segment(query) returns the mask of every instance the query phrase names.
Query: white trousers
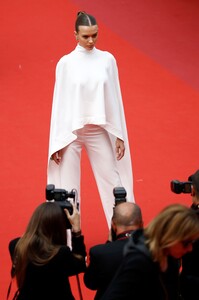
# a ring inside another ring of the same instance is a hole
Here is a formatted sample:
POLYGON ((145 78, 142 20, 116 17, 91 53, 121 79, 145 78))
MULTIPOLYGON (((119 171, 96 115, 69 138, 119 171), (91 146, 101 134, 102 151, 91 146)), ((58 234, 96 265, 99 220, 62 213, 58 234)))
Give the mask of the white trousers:
MULTIPOLYGON (((60 169, 61 187, 69 191, 76 189, 78 193, 79 202, 81 207, 80 195, 81 159, 81 153, 83 146, 87 153, 94 175, 97 185, 108 226, 110 228, 111 224, 111 220, 113 212, 114 202, 113 188, 117 186, 122 186, 119 174, 116 165, 116 153, 114 153, 109 136, 108 132, 100 126, 94 125, 87 125, 76 131, 77 139, 73 142, 63 149, 62 158, 60 165, 60 169)), ((87 197, 91 197, 93 196, 88 194, 87 197)))

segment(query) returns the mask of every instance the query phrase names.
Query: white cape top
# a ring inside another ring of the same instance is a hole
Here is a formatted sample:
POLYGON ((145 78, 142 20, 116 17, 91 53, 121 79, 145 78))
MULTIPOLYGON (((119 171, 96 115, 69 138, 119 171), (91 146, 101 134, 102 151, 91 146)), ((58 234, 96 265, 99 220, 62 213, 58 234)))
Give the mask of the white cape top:
MULTIPOLYGON (((115 141, 117 136, 123 140, 125 145, 125 156, 117 163, 122 183, 127 192, 127 199, 134 202, 133 189, 132 169, 130 152, 123 106, 118 75, 118 71, 116 61, 113 55, 106 51, 102 51, 95 48, 89 51, 78 45, 71 53, 62 57, 59 61, 56 68, 56 76, 53 99, 50 133, 48 167, 48 177, 52 177, 59 176, 59 166, 55 162, 50 160, 50 156, 57 151, 63 148, 76 139, 75 130, 82 128, 85 124, 91 124, 100 125, 108 131, 111 139, 114 152, 115 154, 115 141)), ((56 186, 57 189, 62 186, 56 186)))

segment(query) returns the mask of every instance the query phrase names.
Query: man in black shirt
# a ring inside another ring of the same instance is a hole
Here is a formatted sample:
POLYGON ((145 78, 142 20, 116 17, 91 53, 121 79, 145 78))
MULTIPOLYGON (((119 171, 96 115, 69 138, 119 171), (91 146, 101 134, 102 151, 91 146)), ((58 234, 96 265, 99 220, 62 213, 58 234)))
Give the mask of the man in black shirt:
POLYGON ((128 202, 124 202, 115 206, 112 219, 111 228, 108 241, 104 244, 97 245, 91 248, 89 252, 89 264, 86 271, 84 275, 84 282, 87 288, 93 290, 97 290, 95 297, 95 300, 100 299, 117 270, 122 260, 123 256, 123 250, 124 246, 134 230, 138 229, 143 227, 143 223, 141 210, 137 204, 128 202))

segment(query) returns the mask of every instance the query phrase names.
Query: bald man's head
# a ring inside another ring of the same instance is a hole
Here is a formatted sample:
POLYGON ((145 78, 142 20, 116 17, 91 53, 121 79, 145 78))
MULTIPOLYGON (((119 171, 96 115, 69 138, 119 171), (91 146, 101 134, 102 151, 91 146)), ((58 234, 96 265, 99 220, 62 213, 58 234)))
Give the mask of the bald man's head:
POLYGON ((141 228, 143 225, 142 215, 140 207, 136 204, 131 202, 123 202, 119 204, 114 208, 114 210, 112 219, 112 223, 117 227, 121 227, 126 228, 127 231, 129 227, 132 229, 141 228))

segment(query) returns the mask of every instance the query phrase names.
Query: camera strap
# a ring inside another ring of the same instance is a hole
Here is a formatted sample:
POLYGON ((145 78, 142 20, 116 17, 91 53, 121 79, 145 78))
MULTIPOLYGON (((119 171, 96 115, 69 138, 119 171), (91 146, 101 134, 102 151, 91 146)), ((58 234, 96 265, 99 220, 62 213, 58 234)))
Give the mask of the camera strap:
POLYGON ((76 276, 78 288, 80 299, 80 300, 84 300, 83 299, 81 288, 80 281, 78 274, 76 276))
POLYGON ((7 297, 6 300, 13 300, 17 299, 18 293, 19 295, 19 290, 16 283, 16 277, 12 277, 9 285, 7 293, 7 297))

